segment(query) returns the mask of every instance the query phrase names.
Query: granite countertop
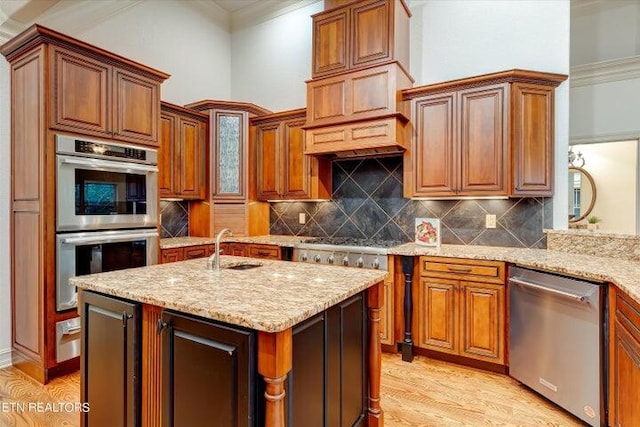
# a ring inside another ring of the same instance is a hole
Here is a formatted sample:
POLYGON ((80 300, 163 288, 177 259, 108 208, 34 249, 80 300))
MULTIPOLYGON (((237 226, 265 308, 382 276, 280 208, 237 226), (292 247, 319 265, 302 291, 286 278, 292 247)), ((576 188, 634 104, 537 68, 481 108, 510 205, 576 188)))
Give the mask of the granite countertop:
MULTIPOLYGON (((263 235, 261 236, 250 236, 244 237, 226 236, 220 241, 226 242, 249 243, 275 245, 283 247, 292 247, 296 244, 308 239, 309 237, 302 236, 276 235, 263 235)), ((195 237, 190 236, 186 237, 164 238, 160 239, 160 249, 169 249, 192 246, 210 244, 215 244, 215 237, 195 237)))
POLYGON ((527 249, 504 247, 472 246, 458 245, 443 245, 439 248, 434 248, 417 245, 412 242, 389 249, 389 254, 394 255, 417 256, 434 256, 486 260, 503 261, 522 266, 585 279, 602 282, 612 282, 636 301, 640 303, 640 262, 631 261, 590 255, 584 255, 545 249, 527 249))
POLYGON ((385 279, 387 273, 383 271, 282 261, 258 260, 222 255, 220 271, 207 270, 207 258, 74 277, 70 279, 70 284, 81 288, 220 321, 268 332, 282 331, 312 316, 385 279), (260 263, 262 267, 246 270, 232 270, 223 268, 245 262, 260 263))

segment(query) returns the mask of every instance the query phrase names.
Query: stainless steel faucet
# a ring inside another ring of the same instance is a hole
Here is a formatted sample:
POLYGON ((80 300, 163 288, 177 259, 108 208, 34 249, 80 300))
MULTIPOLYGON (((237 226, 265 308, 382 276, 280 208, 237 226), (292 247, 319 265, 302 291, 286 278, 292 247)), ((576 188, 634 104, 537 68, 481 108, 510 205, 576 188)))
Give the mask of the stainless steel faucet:
POLYGON ((224 234, 232 235, 232 231, 228 228, 224 228, 217 234, 215 242, 215 248, 214 252, 208 259, 207 265, 209 270, 214 270, 218 271, 220 268, 220 241, 224 234))

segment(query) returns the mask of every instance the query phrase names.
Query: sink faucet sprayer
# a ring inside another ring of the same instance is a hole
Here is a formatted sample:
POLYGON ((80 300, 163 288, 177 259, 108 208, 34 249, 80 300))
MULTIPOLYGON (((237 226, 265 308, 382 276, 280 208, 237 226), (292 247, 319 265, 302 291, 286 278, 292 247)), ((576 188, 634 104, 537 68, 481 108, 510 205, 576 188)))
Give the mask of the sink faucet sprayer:
POLYGON ((232 235, 232 231, 228 228, 224 228, 217 234, 215 242, 215 248, 214 252, 208 259, 207 265, 209 270, 214 270, 218 271, 220 268, 220 241, 224 234, 232 235))

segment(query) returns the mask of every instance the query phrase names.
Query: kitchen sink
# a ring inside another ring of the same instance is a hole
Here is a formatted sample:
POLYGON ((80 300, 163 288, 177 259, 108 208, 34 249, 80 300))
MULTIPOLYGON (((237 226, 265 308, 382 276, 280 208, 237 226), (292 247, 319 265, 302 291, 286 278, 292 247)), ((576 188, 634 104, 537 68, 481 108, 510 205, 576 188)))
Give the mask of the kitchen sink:
POLYGON ((263 265, 264 264, 252 262, 245 262, 243 263, 236 263, 221 267, 225 269, 238 270, 247 270, 259 267, 263 265))

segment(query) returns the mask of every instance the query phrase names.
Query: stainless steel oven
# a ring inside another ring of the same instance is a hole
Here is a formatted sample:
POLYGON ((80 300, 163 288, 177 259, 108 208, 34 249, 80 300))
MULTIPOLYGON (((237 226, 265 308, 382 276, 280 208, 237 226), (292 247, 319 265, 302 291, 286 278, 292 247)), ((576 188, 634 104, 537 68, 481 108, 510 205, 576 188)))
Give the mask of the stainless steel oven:
POLYGON ((75 233, 58 233, 57 238, 57 246, 56 309, 60 311, 75 308, 77 304, 77 290, 68 283, 70 277, 156 264, 158 257, 158 233, 156 228, 150 229, 115 230, 75 233))
POLYGON ((158 222, 157 159, 157 150, 118 143, 108 143, 61 135, 56 135, 57 189, 56 228, 58 232, 76 230, 148 227, 156 226, 158 222))

